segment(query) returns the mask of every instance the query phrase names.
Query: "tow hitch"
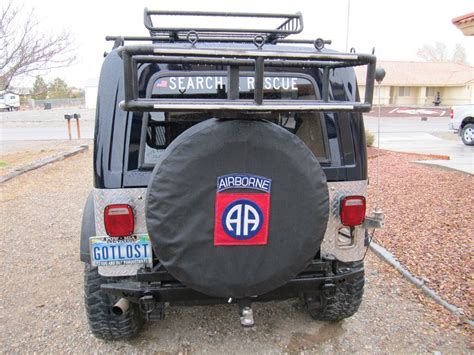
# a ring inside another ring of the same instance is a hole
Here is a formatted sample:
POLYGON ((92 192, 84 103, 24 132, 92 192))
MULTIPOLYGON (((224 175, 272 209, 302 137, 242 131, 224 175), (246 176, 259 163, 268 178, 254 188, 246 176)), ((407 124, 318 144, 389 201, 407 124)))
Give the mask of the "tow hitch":
POLYGON ((239 309, 239 313, 241 325, 244 327, 250 327, 254 326, 253 309, 252 311, 251 304, 251 300, 246 298, 245 299, 241 299, 237 301, 237 302, 239 309))
POLYGON ((156 321, 164 319, 165 314, 164 313, 164 304, 156 301, 153 295, 145 295, 139 299, 139 306, 140 310, 145 316, 146 320, 151 321, 156 321))

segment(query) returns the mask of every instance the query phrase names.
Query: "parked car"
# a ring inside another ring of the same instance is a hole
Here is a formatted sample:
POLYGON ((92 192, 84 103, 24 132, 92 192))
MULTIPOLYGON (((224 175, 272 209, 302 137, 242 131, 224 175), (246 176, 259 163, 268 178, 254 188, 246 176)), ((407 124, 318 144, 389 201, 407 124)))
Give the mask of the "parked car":
POLYGON ((450 118, 449 129, 454 131, 460 135, 462 142, 466 145, 474 145, 474 104, 469 104, 467 105, 452 106, 450 112, 450 118))

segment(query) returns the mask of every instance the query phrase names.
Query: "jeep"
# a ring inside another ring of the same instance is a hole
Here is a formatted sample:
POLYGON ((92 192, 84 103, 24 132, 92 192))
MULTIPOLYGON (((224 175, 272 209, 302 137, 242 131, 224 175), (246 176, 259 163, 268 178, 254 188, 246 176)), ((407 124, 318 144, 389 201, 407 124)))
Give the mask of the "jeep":
POLYGON ((254 325, 253 302, 300 298, 312 319, 335 322, 351 316, 358 310, 363 294, 366 229, 381 227, 380 219, 366 215, 367 175, 367 156, 362 113, 371 110, 377 59, 373 54, 341 53, 325 48, 331 42, 320 38, 313 40, 287 38, 304 30, 301 13, 289 14, 154 11, 145 9, 145 27, 150 31, 150 37, 106 37, 115 43, 105 58, 100 76, 95 126, 93 163, 95 184, 85 204, 81 234, 80 257, 84 264, 85 307, 90 329, 95 336, 107 339, 123 339, 136 335, 145 321, 158 321, 163 318, 167 307, 181 305, 235 303, 243 326, 254 325), (246 24, 276 21, 281 25, 269 29, 198 27, 165 27, 158 24, 167 16, 189 23, 198 18, 233 18, 246 24), (365 98, 359 98, 354 66, 366 66, 365 98))

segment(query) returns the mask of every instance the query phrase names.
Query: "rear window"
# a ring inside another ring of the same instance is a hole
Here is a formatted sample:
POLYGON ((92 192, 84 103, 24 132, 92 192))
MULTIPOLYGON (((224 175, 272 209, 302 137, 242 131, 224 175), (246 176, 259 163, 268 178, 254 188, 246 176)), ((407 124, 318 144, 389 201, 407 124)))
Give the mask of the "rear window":
MULTIPOLYGON (((139 164, 141 168, 152 168, 166 147, 180 134, 195 124, 214 117, 211 113, 187 112, 154 112, 144 113, 140 147, 139 164)), ((221 100, 227 99, 227 78, 225 74, 214 73, 203 75, 184 75, 180 73, 175 75, 164 75, 158 76, 151 80, 147 92, 147 97, 169 99, 174 98, 221 100)), ((280 126, 297 135, 308 147, 322 164, 328 164, 330 160, 326 122, 322 113, 282 112, 273 112, 258 116, 280 126)), ((277 73, 266 75, 264 79, 264 100, 310 100, 319 99, 319 92, 311 77, 300 74, 294 74, 288 75, 277 73)), ((253 74, 242 73, 239 82, 239 98, 243 100, 253 100, 254 82, 253 74)))

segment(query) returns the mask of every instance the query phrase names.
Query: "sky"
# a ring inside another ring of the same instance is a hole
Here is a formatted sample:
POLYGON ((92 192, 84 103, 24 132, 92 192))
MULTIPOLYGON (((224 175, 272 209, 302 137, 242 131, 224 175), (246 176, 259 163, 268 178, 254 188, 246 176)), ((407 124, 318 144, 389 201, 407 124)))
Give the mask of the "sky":
MULTIPOLYGON (((309 39, 321 38, 333 40, 329 48, 344 51, 346 47, 346 26, 349 1, 350 5, 348 48, 354 47, 357 52, 371 53, 373 46, 379 60, 420 60, 416 55, 416 50, 426 44, 433 44, 437 41, 446 43, 450 52, 458 42, 466 49, 468 62, 474 66, 474 36, 467 37, 450 22, 452 18, 474 11, 474 2, 469 0, 432 1, 426 0, 340 0, 327 1, 313 0, 309 1, 249 0, 228 1, 196 0, 192 1, 136 0, 132 1, 120 0, 80 0, 76 1, 60 0, 15 0, 14 4, 23 3, 25 12, 32 7, 45 32, 56 33, 65 29, 70 31, 75 39, 74 44, 77 50, 78 58, 75 64, 67 68, 53 70, 44 76, 48 79, 59 77, 65 80, 69 85, 80 87, 98 78, 103 58, 104 51, 110 51, 113 42, 105 42, 105 35, 148 35, 143 23, 143 9, 172 10, 229 11, 291 13, 299 11, 303 13, 305 31, 297 37, 309 39)), ((25 78, 15 83, 22 86, 31 86, 32 79, 25 78)))

